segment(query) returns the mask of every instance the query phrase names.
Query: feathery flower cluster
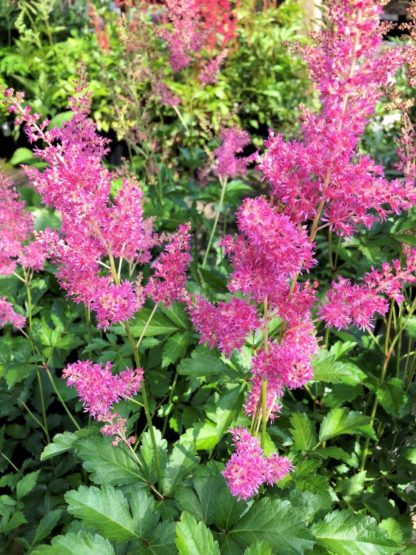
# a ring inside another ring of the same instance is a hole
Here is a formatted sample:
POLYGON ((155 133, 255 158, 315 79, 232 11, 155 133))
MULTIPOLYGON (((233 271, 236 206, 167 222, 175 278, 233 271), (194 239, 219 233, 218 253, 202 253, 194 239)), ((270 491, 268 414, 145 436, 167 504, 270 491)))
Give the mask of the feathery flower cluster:
POLYGON ((25 326, 26 320, 23 316, 15 312, 12 305, 3 297, 0 297, 0 327, 10 324, 17 329, 21 329, 25 326))
POLYGON ((249 158, 237 157, 236 154, 241 154, 243 150, 250 142, 250 137, 247 132, 235 127, 224 129, 220 132, 220 137, 222 144, 214 152, 216 160, 215 173, 221 178, 235 177, 239 175, 243 175, 246 171, 249 162, 249 158))
POLYGON ((153 264, 154 274, 150 279, 145 289, 145 293, 151 297, 157 303, 161 302, 167 306, 171 305, 176 300, 187 300, 187 294, 185 289, 186 279, 186 270, 191 260, 190 249, 190 226, 184 224, 179 226, 178 230, 173 234, 164 251, 153 264))
POLYGON ((101 364, 96 364, 87 360, 69 364, 63 371, 62 377, 67 380, 67 385, 75 387, 83 405, 85 411, 90 413, 92 417, 101 422, 109 422, 101 430, 104 435, 116 436, 113 443, 117 444, 121 441, 133 442, 135 438, 126 438, 126 421, 112 410, 113 405, 123 399, 134 396, 139 390, 143 380, 143 372, 141 368, 134 370, 127 369, 116 375, 111 373, 111 363, 107 363, 104 368, 101 364))
POLYGON ((300 388, 313 378, 311 360, 318 350, 318 345, 313 326, 310 320, 288 329, 279 342, 275 341, 271 342, 267 350, 261 350, 252 360, 253 376, 251 380, 251 389, 245 407, 246 414, 254 416, 258 407, 262 381, 267 380, 267 410, 268 418, 273 420, 281 410, 278 401, 282 395, 283 388, 293 389, 300 388))
POLYGON ((399 304, 404 301, 403 289, 406 284, 416 284, 416 249, 408 248, 405 252, 406 257, 405 266, 401 265, 400 261, 396 259, 390 262, 384 262, 379 270, 373 269, 363 277, 363 285, 353 284, 347 279, 340 277, 337 282, 333 283, 327 295, 326 301, 320 309, 320 317, 330 326, 340 329, 346 328, 352 325, 365 329, 373 328, 373 319, 376 312, 383 316, 387 311, 389 305, 388 300, 393 300, 399 304))
POLYGON ((401 65, 403 60, 400 48, 382 49, 383 26, 379 21, 380 9, 373 0, 336 0, 330 3, 329 14, 330 27, 317 36, 317 45, 303 48, 303 53, 320 96, 322 108, 317 114, 303 111, 303 139, 285 142, 281 136, 271 133, 266 145, 267 151, 260 161, 260 168, 272 186, 272 195, 284 205, 284 210, 294 221, 301 222, 313 218, 322 218, 332 230, 341 235, 351 235, 359 224, 371 227, 375 220, 384 219, 387 214, 400 212, 414 203, 416 199, 414 184, 397 180, 389 182, 384 178, 382 168, 367 156, 358 153, 357 147, 369 118, 374 111, 375 105, 382 93, 382 88, 401 65))
POLYGON ((11 180, 3 174, 0 174, 0 274, 7 275, 13 272, 16 266, 16 260, 22 253, 24 249, 23 243, 29 239, 33 230, 33 220, 30 213, 25 210, 25 203, 20 200, 11 180))
POLYGON ((308 271, 314 263, 313 252, 313 245, 308 239, 305 229, 292 223, 288 215, 280 214, 265 198, 259 197, 254 199, 245 198, 237 216, 237 221, 240 234, 235 240, 229 236, 224 237, 221 243, 224 247, 231 260, 233 269, 229 286, 230 291, 240 291, 256 302, 261 303, 267 298, 273 303, 275 299, 281 298, 282 289, 286 289, 289 278, 304 270, 308 271))
POLYGON ((284 477, 293 468, 290 460, 277 454, 275 454, 270 457, 265 457, 260 446, 258 438, 252 436, 248 431, 243 428, 232 429, 233 441, 235 452, 229 460, 223 473, 232 494, 237 497, 244 500, 248 499, 257 493, 260 486, 265 483, 272 485, 277 481, 284 477))
POLYGON ((239 349, 243 346, 248 334, 256 329, 260 324, 257 315, 256 307, 239 298, 235 297, 226 302, 222 302, 215 306, 201 297, 197 297, 194 303, 189 307, 189 311, 191 319, 200 336, 200 343, 206 343, 212 348, 216 347, 227 356, 230 356, 234 349, 239 349))
POLYGON ((320 309, 320 318, 324 320, 328 326, 334 327, 338 329, 342 329, 354 325, 363 329, 370 329, 373 325, 373 317, 376 312, 384 316, 388 309, 388 302, 367 285, 363 285, 353 284, 347 279, 340 277, 337 282, 333 283, 327 295, 326 303, 320 309))
MULTIPOLYGON (((166 0, 165 4, 167 20, 171 23, 171 29, 160 29, 159 34, 165 40, 169 51, 171 68, 175 71, 179 71, 189 65, 195 55, 199 55, 203 48, 214 49, 217 45, 223 49, 235 36, 236 20, 232 12, 230 0, 166 0)), ((223 50, 217 58, 208 62, 207 66, 203 66, 200 75, 201 82, 212 82, 227 52, 223 50)))
MULTIPOLYGON (((39 117, 21 106, 22 95, 10 89, 7 93, 9 107, 25 125, 30 140, 43 140, 44 148, 35 148, 35 153, 48 164, 42 172, 32 167, 24 169, 45 203, 60 212, 62 224, 59 238, 54 232, 48 231, 23 251, 20 260, 26 263, 30 256, 33 269, 38 269, 48 254, 58 267, 57 276, 60 284, 76 302, 83 302, 96 313, 99 327, 106 329, 113 323, 128 321, 144 303, 146 294, 151 296, 158 302, 169 304, 184 296, 187 266, 190 260, 189 247, 190 235, 188 226, 181 226, 154 266, 155 276, 151 278, 145 292, 139 283, 133 284, 121 279, 123 259, 132 265, 149 263, 151 259, 151 249, 160 242, 153 230, 152 221, 143 217, 143 194, 139 184, 134 178, 124 178, 114 200, 109 193, 113 174, 102 165, 107 149, 107 141, 99 136, 94 123, 89 116, 89 99, 85 91, 85 81, 81 80, 75 95, 69 102, 74 117, 61 128, 46 131, 43 123, 39 124, 39 117)), ((18 239, 26 239, 26 230, 16 217, 16 230, 23 230, 18 239)))

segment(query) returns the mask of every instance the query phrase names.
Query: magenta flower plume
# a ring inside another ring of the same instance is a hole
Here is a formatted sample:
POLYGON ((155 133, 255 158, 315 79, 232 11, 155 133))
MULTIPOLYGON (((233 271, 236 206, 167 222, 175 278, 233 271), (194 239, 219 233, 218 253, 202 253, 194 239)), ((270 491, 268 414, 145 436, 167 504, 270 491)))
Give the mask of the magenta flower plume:
POLYGON ((22 253, 23 247, 23 243, 29 239, 33 229, 33 220, 31 214, 25 210, 25 203, 20 200, 11 180, 3 174, 0 174, 0 274, 7 275, 12 273, 16 266, 16 259, 22 253))
POLYGON ((388 302, 381 296, 367 285, 363 285, 353 284, 347 279, 340 277, 337 282, 333 283, 327 295, 326 302, 321 308, 319 313, 321 318, 329 326, 339 329, 343 329, 353 325, 363 329, 370 329, 373 325, 373 319, 376 312, 383 316, 387 312, 388 308, 388 302))
POLYGON ((217 148, 214 152, 216 160, 215 172, 220 178, 233 177, 245 174, 249 162, 249 158, 239 157, 235 155, 241 154, 245 146, 247 146, 250 142, 250 137, 248 133, 241 129, 233 127, 234 128, 223 129, 220 134, 220 138, 222 142, 221 146, 217 148))
POLYGON ((25 129, 31 141, 42 140, 44 147, 35 149, 36 154, 48 164, 42 172, 35 168, 25 168, 26 173, 45 203, 60 212, 62 223, 59 235, 50 231, 44 233, 33 243, 24 248, 18 259, 24 265, 31 263, 31 268, 40 269, 48 255, 57 266, 57 276, 60 284, 76 302, 83 302, 96 313, 99 326, 106 330, 111 324, 128 320, 144 304, 140 287, 121 280, 123 259, 132 265, 148 263, 151 259, 151 250, 157 242, 151 220, 144 219, 143 208, 143 194, 137 180, 130 178, 124 178, 120 189, 113 200, 111 196, 111 182, 114 175, 104 166, 104 157, 107 151, 107 142, 98 135, 95 124, 89 116, 89 98, 85 90, 85 82, 81 80, 76 92, 78 96, 69 102, 74 116, 60 128, 47 132, 45 122, 39 124, 39 116, 20 106, 24 96, 9 89, 7 100, 18 121, 25 123, 25 129), (115 257, 119 259, 116 266, 115 257))
POLYGON ((230 291, 240 291, 256 302, 262 303, 266 297, 273 303, 282 297, 282 289, 288 292, 287 287, 289 278, 303 270, 307 270, 314 264, 313 251, 313 245, 308 239, 305 228, 294 225, 288 216, 278 213, 264 198, 260 197, 255 199, 245 199, 239 211, 237 221, 241 235, 234 239, 227 235, 221 243, 232 261, 233 271, 229 285, 230 291))
POLYGON ((185 289, 187 268, 191 260, 190 249, 190 225, 180 225, 178 229, 172 236, 170 240, 165 247, 164 251, 152 265, 154 272, 145 289, 145 294, 149 296, 157 303, 161 302, 167 306, 178 300, 186 300, 187 294, 185 289))
POLYGON ((247 500, 258 492, 259 487, 265 483, 272 485, 278 480, 284 477, 292 469, 292 465, 289 459, 275 454, 270 457, 265 457, 261 448, 258 438, 252 436, 248 431, 243 428, 236 428, 231 430, 235 452, 229 460, 223 473, 232 494, 239 499, 247 500))
POLYGON ((321 109, 318 113, 303 112, 302 139, 285 142, 282 136, 271 133, 266 144, 267 150, 260 160, 260 168, 272 187, 272 194, 294 222, 303 222, 309 219, 320 218, 339 235, 351 235, 359 224, 369 227, 377 220, 383 220, 388 214, 397 213, 410 207, 416 200, 415 187, 408 181, 394 180, 390 182, 385 179, 382 168, 367 156, 358 153, 358 144, 385 86, 403 62, 401 48, 382 48, 383 28, 379 18, 381 8, 372 0, 334 0, 329 7, 327 29, 317 35, 315 45, 303 48, 303 54, 320 97, 321 109))
POLYGON ((62 377, 67 380, 67 385, 75 387, 83 405, 85 411, 90 413, 91 416, 97 420, 104 421, 108 419, 113 405, 122 399, 125 399, 136 394, 140 388, 143 378, 143 371, 141 368, 134 370, 127 369, 116 375, 112 374, 111 369, 111 363, 107 362, 104 367, 100 364, 86 360, 70 364, 63 370, 62 377))
POLYGON ((0 297, 0 327, 10 324, 17 329, 21 329, 25 326, 26 320, 23 316, 14 311, 13 307, 4 297, 0 297))
POLYGON ((201 297, 197 297, 194 303, 190 306, 189 311, 191 319, 195 327, 200 334, 200 343, 206 343, 213 349, 216 345, 219 350, 229 357, 234 349, 239 349, 244 345, 247 335, 258 327, 260 323, 257 317, 256 308, 243 299, 237 298, 233 298, 226 302, 222 302, 215 306, 201 297))
POLYGON ((120 322, 129 320, 144 304, 144 297, 140 298, 134 290, 132 282, 124 281, 119 284, 109 283, 106 286, 104 285, 98 290, 96 296, 93 300, 91 305, 97 316, 98 327, 102 328, 106 330, 110 326, 112 322, 120 322))

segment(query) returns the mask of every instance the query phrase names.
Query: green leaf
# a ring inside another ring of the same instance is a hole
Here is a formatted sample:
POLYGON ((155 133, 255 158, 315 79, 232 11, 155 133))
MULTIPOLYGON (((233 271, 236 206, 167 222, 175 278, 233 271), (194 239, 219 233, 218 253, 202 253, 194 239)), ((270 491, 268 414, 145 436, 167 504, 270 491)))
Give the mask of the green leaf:
POLYGON ((409 448, 405 453, 405 455, 406 459, 410 461, 411 463, 416 464, 416 448, 409 448))
POLYGON ((278 499, 263 498, 259 502, 254 502, 250 509, 236 525, 227 533, 227 537, 243 548, 247 547, 259 540, 265 540, 278 555, 300 555, 313 547, 314 541, 300 514, 293 509, 289 501, 282 501, 278 499))
POLYGON ((56 509, 47 512, 40 520, 35 532, 32 542, 32 545, 36 545, 43 540, 48 537, 59 521, 63 512, 61 509, 56 509))
POLYGON ((192 342, 193 336, 191 332, 187 331, 185 332, 178 332, 171 336, 166 342, 163 347, 162 363, 161 368, 167 368, 171 364, 182 358, 185 353, 187 348, 192 342))
POLYGON ((15 150, 11 159, 10 160, 10 164, 14 166, 21 164, 27 164, 31 165, 34 162, 40 159, 36 159, 31 150, 25 147, 20 147, 15 150))
POLYGON ((16 494, 18 501, 25 496, 33 490, 37 482, 38 477, 41 471, 36 471, 26 475, 17 483, 16 488, 16 494))
POLYGON ((48 130, 55 128, 61 128, 64 124, 72 119, 74 114, 72 111, 66 111, 59 113, 53 117, 50 121, 48 126, 48 130))
POLYGON ((89 473, 92 481, 97 484, 119 486, 131 484, 135 484, 142 476, 138 465, 128 452, 126 447, 119 445, 116 449, 107 438, 94 436, 85 439, 81 439, 76 443, 77 453, 82 460, 84 469, 89 473))
MULTIPOLYGON (((150 323, 147 327, 143 337, 162 335, 169 335, 178 331, 179 327, 173 322, 158 311, 156 311, 150 323)), ((143 332, 148 322, 152 310, 148 308, 142 308, 137 314, 130 325, 130 329, 135 337, 139 337, 143 332)))
POLYGON ((380 528, 386 531, 389 538, 393 541, 399 545, 401 545, 403 541, 403 532, 401 524, 396 520, 392 518, 388 518, 380 522, 380 528))
MULTIPOLYGON (((157 481, 157 473, 154 461, 154 452, 150 432, 148 431, 142 436, 139 456, 141 463, 142 474, 147 481, 154 483, 157 481)), ((154 432, 161 469, 165 469, 167 458, 167 441, 163 439, 160 431, 155 428, 154 432)))
POLYGON ((348 478, 343 478, 338 481, 336 489, 337 493, 341 494, 343 498, 349 501, 355 496, 359 494, 363 491, 366 479, 366 471, 362 471, 357 473, 353 476, 348 478))
POLYGON ((30 555, 115 555, 114 549, 109 541, 98 534, 94 535, 85 531, 80 531, 77 533, 69 533, 65 535, 58 536, 53 539, 51 546, 41 546, 34 549, 30 555))
POLYGON ((78 490, 69 492, 65 494, 65 499, 68 504, 68 512, 83 521, 85 525, 97 530, 110 540, 121 542, 140 538, 136 530, 136 523, 131 516, 127 500, 121 490, 117 490, 111 486, 101 487, 103 488, 80 486, 78 490))
POLYGON ((192 353, 191 358, 187 358, 181 361, 177 368, 177 372, 182 375, 205 378, 204 377, 212 375, 217 375, 221 376, 225 374, 229 375, 230 370, 221 360, 217 355, 213 354, 206 346, 197 346, 192 353))
POLYGON ((313 424, 307 415, 299 413, 293 413, 290 419, 292 427, 291 430, 293 440, 296 448, 301 451, 310 451, 317 443, 317 439, 315 430, 313 424))
POLYGON ((220 555, 220 552, 218 542, 214 540, 212 533, 203 522, 197 522, 196 520, 191 514, 184 512, 181 516, 180 522, 176 525, 176 545, 178 549, 179 555, 220 555))
POLYGON ((323 521, 316 523, 313 527, 313 532, 319 545, 326 549, 330 554, 339 555, 393 555, 398 553, 397 545, 387 537, 387 533, 377 525, 376 519, 366 516, 352 513, 345 510, 343 511, 336 511, 327 515, 323 521))
POLYGON ((198 458, 195 454, 195 448, 192 443, 181 438, 174 446, 171 454, 165 467, 162 472, 162 490, 165 495, 169 496, 178 482, 179 482, 192 471, 198 462, 198 458))
POLYGON ((270 545, 263 541, 261 541, 254 544, 248 548, 244 551, 244 555, 273 555, 270 545))
POLYGON ((337 436, 346 434, 348 435, 359 434, 363 434, 373 439, 376 439, 375 433, 370 423, 370 417, 363 415, 356 411, 349 411, 344 408, 334 408, 326 415, 321 424, 319 436, 319 440, 322 442, 337 436))
POLYGON ((376 395, 380 404, 389 415, 399 418, 403 418, 409 411, 409 395, 404 391, 402 381, 398 378, 389 378, 382 386, 377 388, 376 395))
POLYGON ((313 361, 314 375, 314 380, 329 383, 343 383, 349 385, 357 385, 365 379, 366 375, 359 367, 352 363, 348 362, 342 362, 336 361, 334 354, 324 350, 321 350, 313 361))
POLYGON ((78 441, 79 437, 76 433, 70 432, 64 432, 54 436, 53 441, 46 446, 41 453, 40 460, 43 461, 47 460, 67 451, 71 450, 75 445, 76 441, 78 441))

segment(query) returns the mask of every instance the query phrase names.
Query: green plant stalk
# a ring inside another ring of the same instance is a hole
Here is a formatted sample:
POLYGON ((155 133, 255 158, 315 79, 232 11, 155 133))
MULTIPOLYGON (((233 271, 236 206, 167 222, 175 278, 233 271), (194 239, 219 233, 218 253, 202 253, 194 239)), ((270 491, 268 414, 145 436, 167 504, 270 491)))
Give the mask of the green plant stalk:
POLYGON ((225 195, 227 182, 227 178, 220 178, 221 188, 221 194, 218 209, 216 213, 212 229, 210 235, 207 247, 202 264, 202 268, 204 268, 206 264, 212 244, 218 223, 220 214, 221 214, 224 202, 225 195))
MULTIPOLYGON (((33 320, 32 318, 33 306, 31 290, 30 286, 31 280, 31 272, 26 272, 23 267, 24 278, 27 300, 27 307, 28 325, 29 339, 31 343, 33 352, 35 350, 35 346, 33 338, 32 329, 33 320)), ((50 437, 48 428, 46 408, 45 399, 42 380, 41 374, 38 367, 37 370, 37 378, 40 398, 43 423, 42 429, 44 430, 48 444, 50 441, 50 437)))
MULTIPOLYGON (((381 387, 384 383, 384 382, 392 352, 393 344, 390 344, 391 328, 392 321, 393 317, 394 305, 392 301, 390 308, 387 321, 385 345, 384 354, 384 358, 379 384, 381 387)), ((363 472, 365 470, 366 460, 368 456, 370 439, 368 436, 365 441, 362 458, 360 466, 360 472, 363 472)), ((372 427, 374 423, 378 406, 378 399, 376 395, 375 396, 370 416, 370 426, 372 427)))
POLYGON ((140 336, 137 342, 136 348, 138 350, 144 337, 147 330, 154 316, 159 305, 159 303, 156 303, 153 308, 147 320, 140 336))
MULTIPOLYGON (((150 409, 146 385, 143 380, 140 390, 142 394, 144 409, 153 448, 154 453, 156 470, 159 484, 161 481, 161 471, 158 451, 150 409)), ((135 363, 137 368, 141 367, 138 349, 127 321, 123 325, 127 335, 128 340, 132 349, 135 363)), ((111 272, 116 285, 120 283, 120 279, 117 273, 113 255, 110 248, 107 248, 109 257, 111 272)))
POLYGON ((68 416, 78 431, 82 430, 81 429, 81 428, 77 422, 66 404, 61 395, 49 370, 49 369, 46 364, 45 366, 45 370, 51 383, 55 393, 57 396, 68 416))
MULTIPOLYGON (((260 403, 261 407, 261 446, 264 451, 266 443, 266 434, 268 417, 267 408, 267 392, 268 382, 266 378, 262 382, 260 403)), ((264 349, 267 354, 269 350, 268 336, 269 328, 269 318, 268 301, 267 296, 264 302, 264 349)))

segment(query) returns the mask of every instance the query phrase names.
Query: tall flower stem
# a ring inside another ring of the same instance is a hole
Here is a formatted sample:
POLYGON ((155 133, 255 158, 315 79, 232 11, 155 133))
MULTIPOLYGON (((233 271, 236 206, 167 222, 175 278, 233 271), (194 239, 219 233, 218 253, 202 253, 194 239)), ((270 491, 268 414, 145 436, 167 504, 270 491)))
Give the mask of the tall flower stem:
MULTIPOLYGON (((392 301, 390 308, 387 320, 386 333, 384 355, 384 359, 381 373, 379 382, 379 386, 382 386, 384 382, 389 362, 391 357, 393 345, 390 344, 390 341, 394 306, 392 301)), ((364 471, 369 451, 370 438, 367 436, 364 446, 360 468, 360 472, 364 471)), ((378 406, 378 400, 377 396, 375 396, 372 408, 370 415, 370 426, 373 426, 375 419, 378 406)))
POLYGON ((65 411, 77 430, 81 430, 81 428, 78 423, 75 419, 65 402, 57 387, 53 378, 47 365, 45 365, 45 370, 52 385, 54 391, 62 405, 65 411))
POLYGON ((227 182, 227 178, 220 178, 221 188, 221 194, 219 203, 218 208, 216 212, 214 222, 211 231, 207 247, 202 264, 202 268, 204 268, 206 264, 215 234, 219 219, 219 217, 222 211, 224 202, 225 195, 227 182))
MULTIPOLYGON (((150 409, 146 385, 144 381, 141 386, 141 390, 143 401, 144 409, 153 448, 155 461, 156 471, 158 478, 158 482, 161 483, 161 472, 159 456, 158 450, 150 409)), ((135 362, 137 368, 141 367, 140 366, 140 359, 137 346, 133 337, 128 323, 124 323, 124 327, 130 344, 132 348, 135 362)))
MULTIPOLYGON (((31 278, 32 276, 30 270, 28 273, 23 267, 24 280, 26 292, 27 302, 27 308, 28 330, 29 339, 31 343, 33 352, 36 350, 35 344, 33 339, 32 326, 33 323, 32 318, 33 306, 31 290, 31 278)), ((38 383, 41 408, 43 423, 42 429, 44 430, 46 438, 48 443, 50 442, 50 437, 48 428, 46 408, 44 392, 41 374, 38 367, 37 372, 37 379, 38 383)))
MULTIPOLYGON (((158 450, 152 419, 146 386, 144 381, 141 386, 141 390, 145 414, 148 426, 154 453, 155 463, 159 484, 161 481, 161 470, 158 450)), ((140 368, 140 358, 138 350, 138 346, 141 341, 141 337, 137 345, 135 341, 128 323, 126 321, 123 325, 130 345, 132 349, 135 363, 137 368, 140 368)), ((117 273, 113 255, 110 248, 107 246, 111 272, 114 280, 116 284, 120 284, 120 278, 117 273)), ((149 324, 150 316, 147 325, 149 324)))
MULTIPOLYGON (((262 383, 260 403, 261 403, 261 446, 264 451, 266 443, 266 434, 268 417, 267 410, 267 391, 268 383, 267 379, 263 379, 262 383)), ((269 348, 268 340, 269 324, 269 317, 268 302, 267 297, 264 301, 264 326, 263 330, 264 338, 264 348, 267 355, 269 348)))

